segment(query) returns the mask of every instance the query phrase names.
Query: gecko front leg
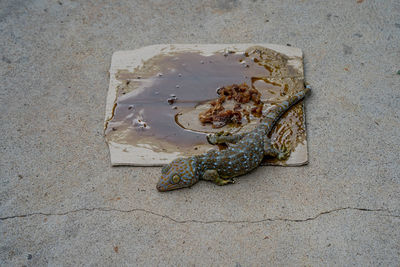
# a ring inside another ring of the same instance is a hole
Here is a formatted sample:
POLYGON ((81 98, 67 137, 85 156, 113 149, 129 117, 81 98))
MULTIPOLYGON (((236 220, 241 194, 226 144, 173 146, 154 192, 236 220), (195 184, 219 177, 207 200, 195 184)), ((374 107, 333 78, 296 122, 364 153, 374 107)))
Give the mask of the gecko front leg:
POLYGON ((244 135, 244 133, 237 134, 231 135, 233 134, 222 132, 218 132, 220 133, 210 134, 212 135, 207 135, 207 140, 210 144, 214 145, 218 144, 235 143, 242 139, 244 135))
POLYGON ((234 180, 232 179, 224 179, 220 178, 220 177, 217 171, 215 170, 206 170, 203 175, 202 178, 204 180, 211 181, 220 186, 225 185, 230 183, 234 183, 234 180))

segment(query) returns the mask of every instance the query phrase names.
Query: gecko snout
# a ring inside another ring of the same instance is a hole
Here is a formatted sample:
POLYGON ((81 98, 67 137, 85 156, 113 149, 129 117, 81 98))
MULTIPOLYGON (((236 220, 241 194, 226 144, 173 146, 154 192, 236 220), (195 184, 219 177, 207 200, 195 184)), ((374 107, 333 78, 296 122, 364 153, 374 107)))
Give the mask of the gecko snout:
POLYGON ((167 190, 167 186, 166 186, 160 181, 159 181, 156 186, 156 189, 160 192, 168 191, 167 190))

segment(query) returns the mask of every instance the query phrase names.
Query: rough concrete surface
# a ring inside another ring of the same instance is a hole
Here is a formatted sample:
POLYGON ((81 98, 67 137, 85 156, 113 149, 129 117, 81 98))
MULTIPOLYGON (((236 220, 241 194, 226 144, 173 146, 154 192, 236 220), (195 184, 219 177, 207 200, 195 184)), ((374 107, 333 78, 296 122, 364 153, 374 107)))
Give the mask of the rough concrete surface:
POLYGON ((32 266, 53 265, 221 265, 225 266, 284 265, 371 265, 398 266, 400 259, 400 89, 400 2, 396 0, 341 0, 337 1, 293 0, 150 1, 2 0, 0 4, 0 104, 1 123, 0 150, 0 265, 32 266), (309 150, 309 165, 295 168, 263 167, 240 179, 237 184, 223 187, 204 182, 188 189, 159 194, 154 188, 161 168, 111 167, 107 148, 103 136, 103 121, 111 54, 118 50, 129 50, 157 43, 236 43, 240 42, 290 44, 304 50, 305 78, 313 86, 313 91, 306 101, 309 150))

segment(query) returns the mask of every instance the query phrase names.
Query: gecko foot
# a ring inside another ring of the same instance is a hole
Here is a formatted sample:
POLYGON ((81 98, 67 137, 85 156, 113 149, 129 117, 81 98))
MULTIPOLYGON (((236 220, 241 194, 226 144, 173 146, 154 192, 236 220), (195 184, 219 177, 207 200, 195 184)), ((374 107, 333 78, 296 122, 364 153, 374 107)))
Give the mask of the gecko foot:
POLYGON ((231 135, 230 133, 226 133, 223 131, 207 135, 207 137, 206 137, 208 142, 213 145, 222 144, 226 142, 225 138, 231 135))
POLYGON ((216 170, 206 170, 204 173, 202 178, 205 180, 211 181, 216 184, 220 186, 222 186, 230 183, 234 183, 236 182, 232 179, 231 178, 227 179, 223 179, 221 178, 216 170))
POLYGON ((288 158, 290 156, 291 150, 286 147, 287 146, 282 146, 282 148, 280 149, 275 148, 269 141, 265 143, 264 148, 264 155, 274 157, 278 159, 279 160, 284 160, 288 158))
POLYGON ((221 186, 226 185, 231 183, 234 184, 235 182, 235 180, 231 179, 223 179, 219 178, 213 181, 213 182, 218 185, 221 186))
POLYGON ((278 150, 278 152, 277 159, 279 160, 283 160, 287 159, 290 155, 291 151, 285 147, 284 147, 280 150, 278 150))
POLYGON ((209 143, 214 145, 219 144, 232 144, 236 143, 240 140, 242 139, 245 134, 245 133, 232 134, 228 132, 222 132, 224 131, 220 132, 206 136, 209 143))

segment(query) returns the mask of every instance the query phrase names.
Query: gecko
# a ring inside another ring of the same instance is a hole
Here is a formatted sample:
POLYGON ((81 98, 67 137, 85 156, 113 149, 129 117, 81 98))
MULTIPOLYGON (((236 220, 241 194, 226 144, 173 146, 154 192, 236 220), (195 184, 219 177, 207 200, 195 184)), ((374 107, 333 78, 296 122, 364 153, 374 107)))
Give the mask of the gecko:
POLYGON ((292 106, 304 98, 306 94, 311 90, 308 84, 303 90, 290 97, 286 100, 273 106, 262 119, 255 129, 247 133, 231 134, 220 133, 206 136, 210 144, 230 144, 225 150, 212 149, 205 153, 184 158, 178 158, 163 167, 161 171, 161 176, 156 187, 160 192, 189 187, 195 184, 200 180, 205 180, 210 181, 220 186, 230 184, 235 182, 233 178, 248 173, 259 166, 265 156, 271 156, 280 159, 285 159, 291 154, 286 148, 279 150, 274 148, 268 135, 281 116, 292 106))

